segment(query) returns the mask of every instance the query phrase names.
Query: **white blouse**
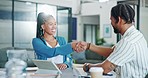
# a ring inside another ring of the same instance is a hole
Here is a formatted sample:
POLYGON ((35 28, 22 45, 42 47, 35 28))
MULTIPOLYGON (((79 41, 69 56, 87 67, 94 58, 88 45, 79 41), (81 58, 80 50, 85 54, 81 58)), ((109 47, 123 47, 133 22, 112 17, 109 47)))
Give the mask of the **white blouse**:
MULTIPOLYGON (((58 55, 50 58, 47 58, 47 60, 51 60, 52 61, 56 64, 64 63, 63 62, 63 56, 62 55, 58 55)), ((47 46, 52 48, 53 47, 46 42, 47 46)), ((59 43, 54 47, 59 47, 60 46, 59 43)))

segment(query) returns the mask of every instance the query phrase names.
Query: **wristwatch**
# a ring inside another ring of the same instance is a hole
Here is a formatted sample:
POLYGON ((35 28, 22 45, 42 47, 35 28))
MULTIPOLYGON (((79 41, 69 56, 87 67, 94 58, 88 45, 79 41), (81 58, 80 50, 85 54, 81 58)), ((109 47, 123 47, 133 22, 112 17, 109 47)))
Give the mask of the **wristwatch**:
POLYGON ((87 63, 85 67, 87 73, 88 71, 89 73, 89 65, 91 64, 87 63))

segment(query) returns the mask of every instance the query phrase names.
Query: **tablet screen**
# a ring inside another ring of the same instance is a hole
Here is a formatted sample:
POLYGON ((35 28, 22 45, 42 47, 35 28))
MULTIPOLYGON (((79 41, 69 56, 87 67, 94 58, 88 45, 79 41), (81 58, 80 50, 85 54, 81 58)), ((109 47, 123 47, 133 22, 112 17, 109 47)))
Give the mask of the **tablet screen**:
POLYGON ((33 61, 36 66, 40 69, 53 70, 57 70, 61 75, 62 73, 56 65, 55 63, 49 60, 38 60, 34 59, 33 61))

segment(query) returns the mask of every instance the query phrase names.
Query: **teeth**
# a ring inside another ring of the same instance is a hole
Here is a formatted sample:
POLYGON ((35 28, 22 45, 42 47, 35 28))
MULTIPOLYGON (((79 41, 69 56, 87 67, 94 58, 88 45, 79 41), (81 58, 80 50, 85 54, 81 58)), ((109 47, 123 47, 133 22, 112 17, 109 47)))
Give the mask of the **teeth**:
POLYGON ((55 31, 57 30, 53 30, 51 31, 55 31))

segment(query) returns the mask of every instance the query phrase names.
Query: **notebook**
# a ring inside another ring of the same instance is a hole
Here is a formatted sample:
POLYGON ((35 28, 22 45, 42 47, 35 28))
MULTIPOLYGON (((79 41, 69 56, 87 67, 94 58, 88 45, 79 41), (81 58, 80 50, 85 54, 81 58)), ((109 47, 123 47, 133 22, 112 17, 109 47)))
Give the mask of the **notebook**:
POLYGON ((47 74, 50 73, 48 74, 58 73, 62 74, 62 73, 58 67, 57 67, 55 63, 49 60, 38 60, 34 59, 33 61, 34 63, 38 68, 38 70, 34 73, 41 74, 47 74))

